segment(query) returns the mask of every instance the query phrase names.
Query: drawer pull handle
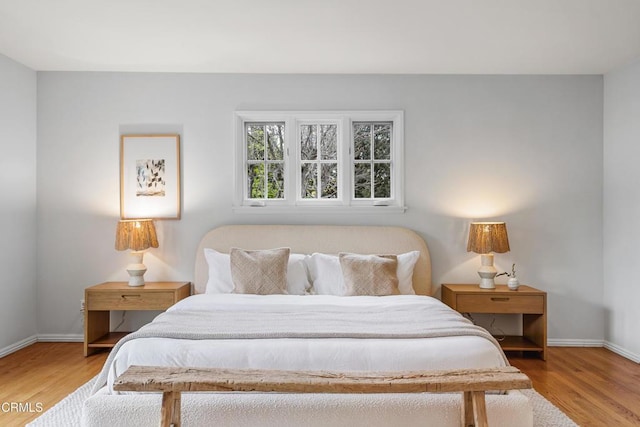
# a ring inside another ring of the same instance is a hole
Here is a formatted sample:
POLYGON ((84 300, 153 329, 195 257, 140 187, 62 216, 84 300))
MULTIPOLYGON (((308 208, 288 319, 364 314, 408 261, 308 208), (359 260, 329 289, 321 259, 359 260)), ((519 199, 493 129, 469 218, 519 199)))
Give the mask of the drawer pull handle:
POLYGON ((492 297, 491 300, 494 301, 509 301, 510 298, 508 297, 492 297))
POLYGON ((138 294, 134 295, 121 295, 121 298, 125 300, 130 299, 134 299, 139 298, 142 296, 138 294))

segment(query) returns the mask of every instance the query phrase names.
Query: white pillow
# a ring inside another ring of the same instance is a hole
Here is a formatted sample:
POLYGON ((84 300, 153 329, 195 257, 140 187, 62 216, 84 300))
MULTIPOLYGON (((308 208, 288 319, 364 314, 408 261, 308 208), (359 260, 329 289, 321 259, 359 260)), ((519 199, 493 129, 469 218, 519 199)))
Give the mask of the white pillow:
POLYGON ((396 272, 398 277, 400 294, 407 295, 415 295, 415 291, 413 287, 413 280, 412 282, 414 268, 420 256, 420 251, 411 251, 397 256, 398 264, 396 272))
MULTIPOLYGON (((213 249, 205 248, 204 253, 209 269, 208 279, 205 292, 207 294, 232 293, 234 289, 234 285, 231 277, 230 254, 221 253, 213 249)), ((308 255, 300 254, 291 254, 288 261, 287 278, 287 293, 294 295, 303 295, 307 292, 311 285, 308 278, 306 267, 305 259, 308 255)))
POLYGON ((290 254, 288 262, 287 277, 287 290, 289 295, 304 295, 308 293, 311 287, 311 283, 308 276, 306 261, 309 255, 301 254, 290 254))
POLYGON ((314 293, 320 295, 327 295, 344 296, 346 292, 346 288, 344 282, 338 256, 319 253, 313 253, 307 260, 307 265, 312 283, 314 293))
MULTIPOLYGON (((346 295, 346 288, 338 256, 319 253, 314 253, 306 260, 313 288, 316 294, 342 296, 346 295)), ((420 251, 413 251, 397 255, 398 266, 396 272, 398 279, 398 286, 400 294, 409 295, 415 295, 412 281, 413 271, 416 263, 420 255, 420 251)))

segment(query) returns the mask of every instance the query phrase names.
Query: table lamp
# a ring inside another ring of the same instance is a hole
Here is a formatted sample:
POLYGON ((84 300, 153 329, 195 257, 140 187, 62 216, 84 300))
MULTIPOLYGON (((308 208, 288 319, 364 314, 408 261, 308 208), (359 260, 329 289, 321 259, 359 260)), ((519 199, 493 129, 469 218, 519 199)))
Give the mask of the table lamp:
POLYGON ((137 220, 120 220, 117 226, 115 248, 119 251, 130 249, 133 258, 132 263, 127 266, 127 271, 129 274, 129 286, 140 286, 144 285, 144 274, 147 269, 143 262, 144 251, 151 247, 155 248, 159 247, 155 227, 152 219, 139 219, 137 220))
POLYGON ((494 256, 492 252, 504 253, 510 250, 505 222, 472 222, 470 227, 467 251, 481 254, 481 266, 478 273, 481 278, 479 288, 490 289, 495 289, 495 284, 494 279, 497 273, 494 263, 494 256))

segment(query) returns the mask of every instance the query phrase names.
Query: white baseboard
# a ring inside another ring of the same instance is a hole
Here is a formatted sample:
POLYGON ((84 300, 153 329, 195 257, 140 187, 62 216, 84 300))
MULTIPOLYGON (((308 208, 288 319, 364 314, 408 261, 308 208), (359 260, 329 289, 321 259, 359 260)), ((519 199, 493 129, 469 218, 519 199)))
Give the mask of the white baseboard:
POLYGON ((0 349, 0 358, 8 355, 28 346, 37 342, 83 342, 85 337, 81 334, 42 334, 38 335, 34 335, 20 341, 4 348, 0 349))
POLYGON ((1 349, 0 350, 0 358, 1 358, 15 352, 36 342, 38 337, 34 335, 1 349))
POLYGON ((596 340, 574 339, 547 339, 547 345, 553 347, 604 347, 604 340, 596 340))
POLYGON ((640 363, 640 355, 627 350, 611 342, 603 340, 593 340, 571 339, 548 339, 547 345, 551 347, 603 347, 611 351, 636 363, 640 363))
POLYGON ((41 334, 37 336, 37 342, 83 342, 85 337, 81 334, 41 334))
POLYGON ((635 362, 640 364, 640 355, 629 351, 615 344, 608 341, 604 341, 604 347, 611 351, 620 355, 635 362))

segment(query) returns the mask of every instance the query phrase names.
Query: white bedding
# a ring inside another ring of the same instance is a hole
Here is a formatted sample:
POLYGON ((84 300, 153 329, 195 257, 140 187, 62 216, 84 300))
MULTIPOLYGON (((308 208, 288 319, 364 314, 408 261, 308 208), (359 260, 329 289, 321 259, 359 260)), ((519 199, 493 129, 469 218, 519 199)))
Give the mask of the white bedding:
MULTIPOLYGON (((506 361, 496 342, 481 335, 424 338, 400 337, 386 337, 350 338, 342 337, 306 338, 200 339, 196 340, 157 338, 138 338, 123 343, 114 356, 108 371, 108 385, 109 391, 115 378, 132 365, 308 370, 366 371, 431 370, 504 366, 506 361)), ((270 325, 262 323, 269 313, 285 313, 294 326, 296 322, 296 313, 301 314, 325 310, 329 312, 380 312, 378 319, 384 318, 384 313, 416 313, 416 319, 420 319, 419 313, 428 308, 450 314, 451 310, 439 301, 430 297, 411 295, 379 297, 354 297, 272 295, 266 296, 227 294, 190 296, 169 309, 170 313, 183 312, 187 314, 214 312, 229 316, 238 311, 251 318, 247 320, 268 330, 270 325)), ((384 329, 385 325, 368 324, 367 328, 375 334, 376 329, 384 329)))

